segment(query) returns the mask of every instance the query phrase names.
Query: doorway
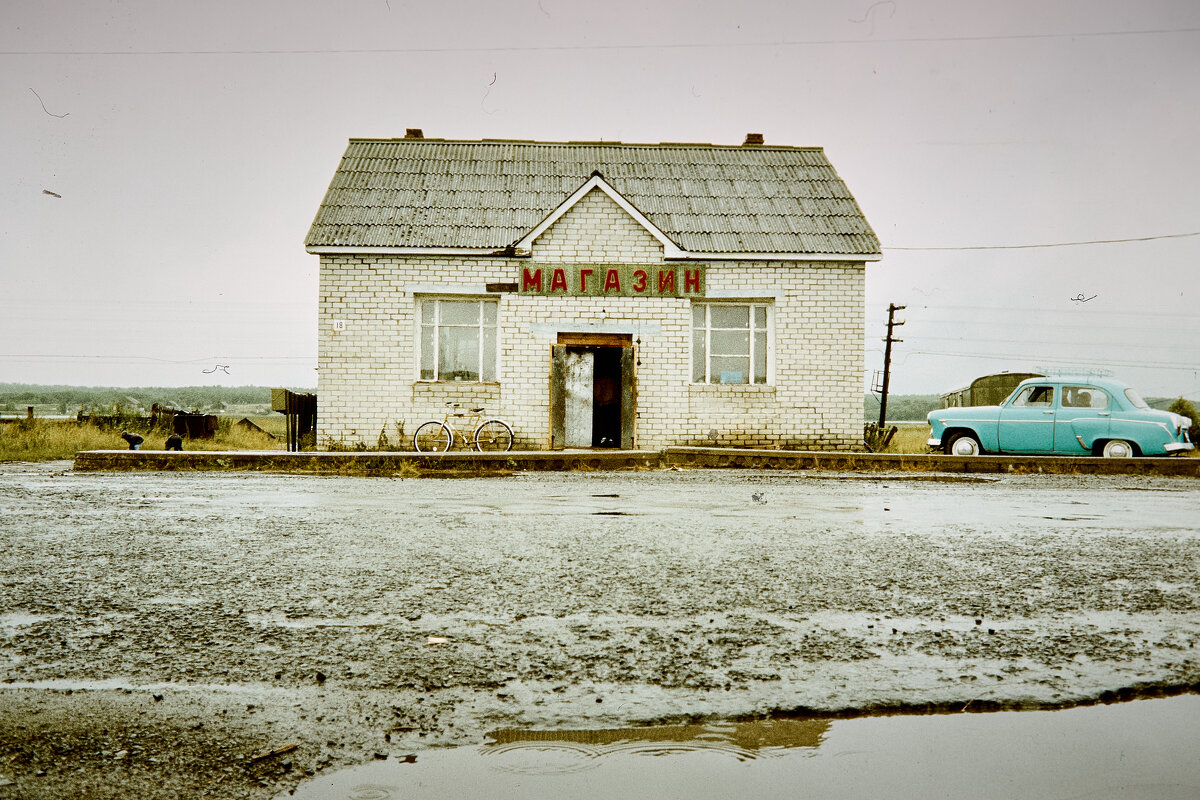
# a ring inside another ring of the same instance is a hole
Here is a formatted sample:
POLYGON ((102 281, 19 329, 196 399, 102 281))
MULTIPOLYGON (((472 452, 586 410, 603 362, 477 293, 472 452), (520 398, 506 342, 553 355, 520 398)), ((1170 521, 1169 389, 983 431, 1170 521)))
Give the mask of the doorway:
POLYGON ((631 335, 559 334, 559 344, 552 346, 551 393, 551 417, 552 449, 575 448, 633 448, 634 399, 633 354, 631 335))

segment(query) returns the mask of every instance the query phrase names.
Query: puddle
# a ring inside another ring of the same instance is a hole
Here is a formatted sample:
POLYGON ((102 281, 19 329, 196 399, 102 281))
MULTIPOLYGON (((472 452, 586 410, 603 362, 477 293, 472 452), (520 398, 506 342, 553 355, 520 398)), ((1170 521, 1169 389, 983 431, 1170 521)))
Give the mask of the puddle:
POLYGON ((966 797, 985 800, 1013 797, 1172 800, 1200 797, 1200 760, 1196 756, 1200 695, 1185 696, 1064 710, 879 717, 838 720, 774 720, 618 729, 547 731, 497 730, 480 746, 391 753, 388 759, 317 777, 278 800, 386 800, 434 798, 546 798, 686 798, 696 800, 736 797, 893 798, 966 797))

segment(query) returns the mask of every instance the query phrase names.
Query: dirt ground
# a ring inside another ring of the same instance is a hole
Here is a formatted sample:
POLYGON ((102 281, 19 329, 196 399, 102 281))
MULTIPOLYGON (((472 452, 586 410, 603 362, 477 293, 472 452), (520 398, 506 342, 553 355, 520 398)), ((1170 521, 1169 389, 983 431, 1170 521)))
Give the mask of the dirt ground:
POLYGON ((1200 689, 1200 539, 1195 522, 1200 490, 1194 480, 1135 477, 873 475, 731 471, 535 474, 479 479, 376 479, 246 474, 74 474, 62 463, 0 465, 0 584, 0 798, 273 797, 324 770, 439 745, 473 743, 495 728, 615 727, 660 722, 786 714, 1056 706, 1200 689))

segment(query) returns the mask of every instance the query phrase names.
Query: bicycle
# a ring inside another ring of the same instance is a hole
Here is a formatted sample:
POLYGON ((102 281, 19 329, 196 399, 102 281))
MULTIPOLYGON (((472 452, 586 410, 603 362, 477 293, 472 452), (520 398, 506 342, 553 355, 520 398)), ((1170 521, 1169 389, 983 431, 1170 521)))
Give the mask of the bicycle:
POLYGON ((447 402, 448 410, 441 421, 430 420, 420 425, 413 434, 413 447, 419 452, 445 453, 452 447, 457 438, 465 448, 472 446, 480 452, 504 452, 512 449, 514 436, 511 426, 499 418, 483 418, 484 408, 471 408, 469 412, 459 411, 459 403, 447 402), (468 440, 466 432, 459 432, 452 423, 452 419, 469 419, 474 431, 472 438, 468 440))

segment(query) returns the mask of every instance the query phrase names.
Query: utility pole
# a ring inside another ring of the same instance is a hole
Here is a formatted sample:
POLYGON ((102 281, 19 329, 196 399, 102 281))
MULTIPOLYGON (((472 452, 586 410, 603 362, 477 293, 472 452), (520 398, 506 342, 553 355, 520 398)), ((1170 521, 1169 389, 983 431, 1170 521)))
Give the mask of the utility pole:
POLYGON ((893 342, 902 342, 903 340, 893 338, 893 327, 904 325, 904 321, 894 322, 894 313, 907 307, 902 305, 898 306, 894 304, 889 304, 888 313, 888 321, 887 336, 885 340, 884 368, 883 372, 881 405, 878 426, 882 430, 885 424, 890 375, 890 367, 891 349, 893 342))

